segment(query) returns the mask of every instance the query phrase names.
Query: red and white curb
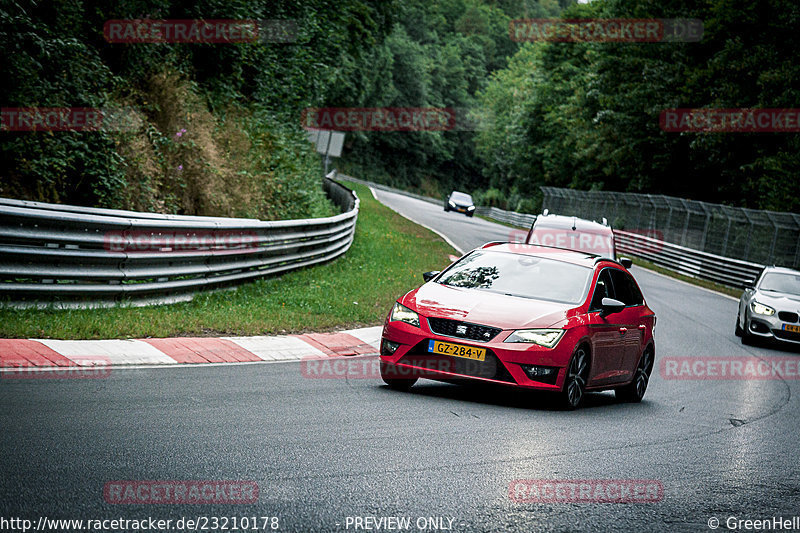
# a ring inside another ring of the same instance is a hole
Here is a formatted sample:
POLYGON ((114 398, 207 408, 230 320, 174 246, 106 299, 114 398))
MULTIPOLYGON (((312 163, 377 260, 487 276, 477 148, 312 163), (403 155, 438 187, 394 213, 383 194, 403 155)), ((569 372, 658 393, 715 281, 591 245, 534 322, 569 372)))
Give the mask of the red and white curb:
POLYGON ((332 333, 324 333, 284 336, 228 337, 217 338, 186 337, 155 339, 102 340, 0 339, 0 372, 17 370, 24 367, 59 368, 74 366, 122 366, 260 362, 298 361, 303 359, 378 354, 382 326, 377 326, 332 333))

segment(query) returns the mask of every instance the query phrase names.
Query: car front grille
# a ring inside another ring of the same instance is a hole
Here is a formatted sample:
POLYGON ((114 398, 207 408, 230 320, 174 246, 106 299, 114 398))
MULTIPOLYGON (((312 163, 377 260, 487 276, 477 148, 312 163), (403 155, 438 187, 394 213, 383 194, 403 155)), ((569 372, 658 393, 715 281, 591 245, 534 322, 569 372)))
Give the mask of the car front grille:
POLYGON ((488 326, 468 323, 454 320, 433 317, 429 317, 428 321, 431 331, 437 334, 452 337, 461 338, 484 342, 488 342, 501 332, 501 329, 488 326))
POLYGON ((781 321, 789 323, 794 323, 798 322, 798 314, 793 312, 780 311, 778 314, 778 317, 781 321))

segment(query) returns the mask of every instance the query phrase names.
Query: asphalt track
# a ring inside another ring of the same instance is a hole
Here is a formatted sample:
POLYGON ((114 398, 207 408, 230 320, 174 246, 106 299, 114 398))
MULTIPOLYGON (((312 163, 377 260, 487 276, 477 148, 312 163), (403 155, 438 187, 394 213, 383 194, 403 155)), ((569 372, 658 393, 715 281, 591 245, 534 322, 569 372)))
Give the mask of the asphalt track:
MULTIPOLYGON (((757 379, 673 379, 660 373, 659 364, 668 359, 747 356, 766 361, 799 359, 798 351, 769 346, 745 347, 733 334, 737 301, 633 266, 633 271, 658 319, 656 369, 644 401, 639 405, 618 404, 611 393, 589 394, 582 409, 571 413, 557 409, 550 398, 505 389, 421 382, 407 393, 392 392, 375 379, 317 379, 304 373, 300 363, 118 369, 104 379, 0 379, 0 530, 14 530, 1 519, 42 517, 79 519, 279 516, 279 531, 434 531, 433 524, 457 531, 709 531, 717 518, 723 530, 729 517, 753 520, 800 516, 800 469, 798 465, 798 382, 796 376, 771 375, 757 379), (109 504, 103 497, 103 486, 117 480, 248 480, 259 484, 258 502, 251 504, 109 504), (626 503, 559 502, 522 504, 512 498, 516 480, 651 480, 664 489, 659 501, 626 503), (363 518, 410 517, 410 528, 391 529, 363 518), (444 518, 443 522, 416 522, 421 518, 444 518)), ((442 207, 378 190, 378 199, 447 236, 464 251, 490 240, 507 240, 517 230, 443 211, 442 207)))

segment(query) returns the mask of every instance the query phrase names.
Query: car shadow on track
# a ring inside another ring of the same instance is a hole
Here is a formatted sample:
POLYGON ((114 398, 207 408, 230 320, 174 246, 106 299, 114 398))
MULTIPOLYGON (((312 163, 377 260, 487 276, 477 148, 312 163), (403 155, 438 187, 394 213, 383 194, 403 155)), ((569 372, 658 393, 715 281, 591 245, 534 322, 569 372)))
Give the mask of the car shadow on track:
POLYGON ((800 355, 800 345, 786 343, 773 339, 751 338, 749 344, 745 345, 756 348, 760 348, 783 353, 800 355))
MULTIPOLYGON (((422 381, 406 392, 393 391, 387 386, 381 386, 385 391, 398 394, 410 394, 468 402, 530 410, 547 411, 568 411, 562 404, 557 394, 545 392, 515 389, 498 385, 475 383, 454 384, 429 381, 422 381)), ((614 405, 630 405, 619 402, 612 393, 600 393, 588 392, 585 397, 580 409, 602 408, 614 405)), ((646 396, 642 403, 647 402, 646 396)))

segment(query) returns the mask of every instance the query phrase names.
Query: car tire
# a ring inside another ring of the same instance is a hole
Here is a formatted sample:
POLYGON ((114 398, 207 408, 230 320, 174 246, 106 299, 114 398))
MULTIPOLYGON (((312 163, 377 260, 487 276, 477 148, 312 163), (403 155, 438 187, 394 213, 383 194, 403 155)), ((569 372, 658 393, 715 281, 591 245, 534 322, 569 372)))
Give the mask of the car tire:
POLYGON ((737 313, 737 316, 735 330, 735 335, 738 337, 742 337, 743 333, 743 330, 740 325, 740 317, 737 313))
POLYGON ((635 370, 633 380, 627 385, 615 389, 615 395, 618 400, 623 402, 638 403, 642 400, 647 389, 654 364, 654 352, 649 346, 642 354, 635 370))
POLYGON ((418 378, 394 378, 384 377, 382 374, 382 379, 386 385, 390 388, 394 390, 401 391, 407 391, 417 382, 418 378))
POLYGON ((563 388, 561 394, 561 402, 564 408, 571 410, 577 409, 581 404, 585 395, 585 390, 589 369, 589 354, 587 349, 582 345, 574 353, 567 368, 563 388))
MULTIPOLYGON (((406 391, 417 382, 418 378, 416 377, 396 377, 398 372, 387 371, 387 367, 386 368, 382 362, 380 365, 380 372, 381 378, 387 386, 393 390, 406 391)), ((395 368, 397 367, 389 366, 388 368, 395 368)))
POLYGON ((470 218, 472 218, 474 214, 475 213, 469 213, 466 215, 470 218))
POLYGON ((747 315, 745 315, 744 320, 744 328, 742 328, 742 333, 740 338, 742 345, 754 345, 754 337, 749 333, 749 329, 747 319, 747 315))

